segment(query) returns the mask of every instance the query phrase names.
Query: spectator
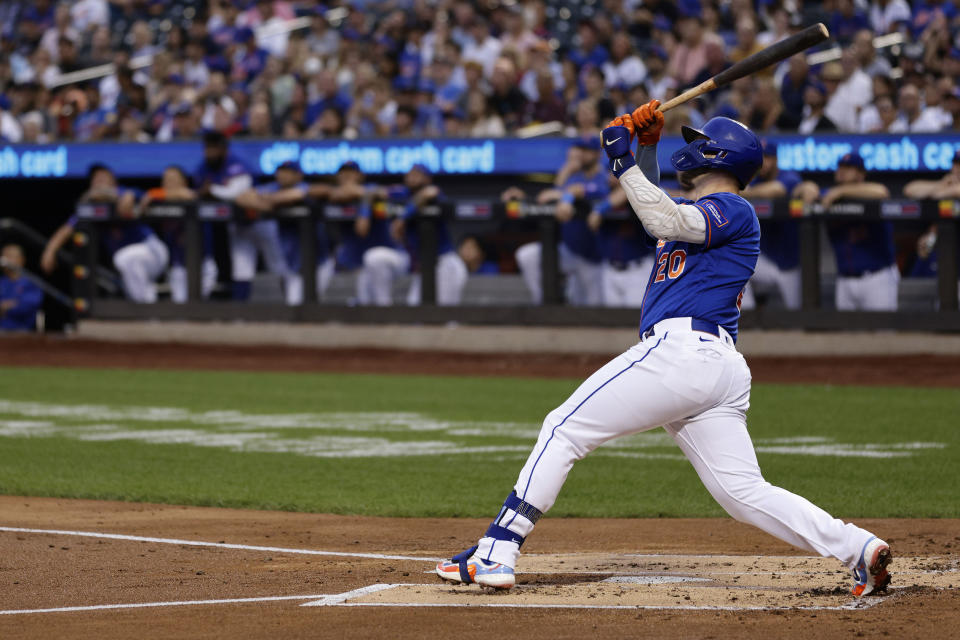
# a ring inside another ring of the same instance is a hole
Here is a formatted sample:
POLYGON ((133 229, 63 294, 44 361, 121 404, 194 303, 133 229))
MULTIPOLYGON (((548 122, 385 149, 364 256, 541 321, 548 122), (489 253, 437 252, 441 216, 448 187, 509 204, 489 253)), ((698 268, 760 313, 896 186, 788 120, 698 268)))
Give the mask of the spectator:
POLYGON ((43 300, 43 292, 38 286, 24 275, 25 258, 22 248, 15 244, 7 244, 0 253, 0 266, 2 273, 0 280, 0 331, 36 331, 36 314, 41 308, 43 300))
POLYGON ((934 110, 922 106, 919 90, 913 84, 906 84, 900 90, 898 101, 900 112, 897 118, 890 126, 889 131, 893 133, 909 132, 914 133, 932 133, 941 131, 943 124, 941 119, 934 110))
POLYGON ((829 92, 825 113, 841 132, 856 132, 858 128, 859 111, 872 101, 872 80, 860 67, 852 48, 848 48, 843 51, 840 63, 832 62, 825 64, 823 71, 823 81, 829 92))
POLYGON ((860 68, 865 73, 872 78, 878 76, 889 76, 891 70, 891 66, 887 59, 881 56, 877 56, 873 43, 873 33, 868 29, 862 29, 855 34, 852 46, 855 59, 860 68))
POLYGON ((486 20, 478 17, 474 19, 473 25, 469 28, 469 34, 463 44, 462 61, 467 62, 477 62, 482 66, 484 77, 490 77, 494 71, 494 66, 499 58, 502 46, 500 42, 490 34, 490 28, 486 20))
POLYGON ((869 23, 865 13, 858 8, 853 0, 838 0, 830 19, 830 35, 845 47, 852 42, 857 31, 864 29, 869 29, 869 23))
POLYGON ((705 33, 701 16, 694 14, 689 14, 681 17, 677 22, 676 27, 680 37, 680 41, 672 55, 668 67, 668 73, 676 79, 679 86, 683 87, 691 84, 696 77, 704 70, 708 63, 708 48, 711 42, 722 46, 722 41, 714 34, 705 33))
POLYGON ((500 137, 506 135, 506 128, 502 119, 491 107, 482 92, 475 90, 467 93, 466 129, 471 137, 500 137))
POLYGON ((611 87, 619 85, 630 87, 641 84, 646 80, 647 70, 640 58, 633 51, 633 47, 629 35, 623 32, 617 32, 613 37, 611 44, 611 59, 603 67, 603 73, 606 79, 606 86, 611 87))
POLYGON ((271 122, 270 109, 268 104, 264 102, 257 102, 251 106, 248 115, 246 128, 244 132, 246 136, 263 138, 270 137, 273 133, 271 126, 271 122))
POLYGON ((873 104, 867 106, 861 111, 859 129, 861 133, 886 133, 891 131, 891 128, 898 118, 898 113, 892 99, 889 96, 883 95, 876 97, 873 104))
POLYGON ((869 19, 872 30, 878 35, 882 35, 896 31, 899 26, 909 24, 912 20, 910 7, 906 0, 873 0, 869 12, 869 19))
MULTIPOLYGON (((646 60, 647 77, 644 83, 649 96, 661 96, 665 98, 672 95, 677 86, 677 80, 672 76, 668 74, 667 63, 669 58, 667 53, 662 47, 652 46, 649 50, 646 60)), ((635 104, 644 104, 640 102, 635 104)))
MULTIPOLYGON (((122 279, 125 293, 130 300, 140 303, 154 303, 157 298, 156 281, 167 268, 169 257, 168 249, 147 225, 134 222, 119 222, 111 224, 99 235, 101 246, 111 258, 122 279)), ((133 218, 137 194, 135 190, 119 186, 113 172, 104 165, 93 165, 89 171, 90 188, 80 197, 80 203, 97 203, 113 205, 115 215, 123 218, 133 218)), ((40 265, 49 274, 56 268, 58 251, 73 234, 79 219, 75 213, 53 234, 45 246, 40 265)))
POLYGON ((529 113, 526 120, 533 123, 564 122, 566 113, 566 105, 555 90, 553 74, 548 70, 543 70, 537 74, 536 83, 536 92, 538 97, 533 103, 528 103, 529 113))
MULTIPOLYGON (((736 29, 737 44, 730 52, 729 57, 732 62, 738 62, 763 49, 764 47, 757 39, 757 27, 755 18, 749 14, 744 14, 737 20, 736 29)), ((772 66, 763 72, 766 75, 771 75, 773 71, 772 66)))
POLYGON ((492 90, 489 100, 491 110, 501 118, 507 128, 514 129, 520 126, 526 107, 526 98, 517 86, 517 76, 514 64, 508 58, 501 58, 496 61, 490 81, 492 90))
MULTIPOLYGON (((892 221, 865 221, 859 220, 852 222, 829 222, 827 228, 837 264, 837 276, 835 300, 837 310, 895 311, 897 307, 897 294, 900 275, 895 260, 892 221)), ((890 198, 890 192, 884 184, 866 181, 866 172, 863 159, 858 153, 849 153, 840 158, 834 177, 835 185, 822 193, 814 183, 804 182, 796 188, 795 194, 807 202, 818 200, 823 207, 828 208, 838 201, 846 199, 863 200, 881 200, 890 198)))
POLYGON ((601 69, 609 59, 609 53, 600 41, 595 23, 588 20, 582 20, 577 26, 577 35, 578 45, 568 53, 569 59, 579 68, 590 66, 601 69))
POLYGON ((65 3, 61 3, 56 6, 54 16, 54 24, 44 32, 39 44, 44 49, 49 53, 53 60, 59 60, 59 42, 60 38, 65 37, 76 43, 81 42, 81 33, 73 26, 70 11, 70 6, 65 3))

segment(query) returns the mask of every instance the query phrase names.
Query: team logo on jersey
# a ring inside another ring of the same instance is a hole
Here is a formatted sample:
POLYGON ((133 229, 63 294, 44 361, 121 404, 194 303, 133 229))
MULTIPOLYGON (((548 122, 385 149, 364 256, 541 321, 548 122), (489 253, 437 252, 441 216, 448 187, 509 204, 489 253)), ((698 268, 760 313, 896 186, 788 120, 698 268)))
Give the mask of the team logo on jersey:
POLYGON ((701 206, 713 217, 716 227, 718 228, 722 227, 728 223, 728 221, 723 215, 715 204, 709 201, 704 201, 701 206))
POLYGON ((665 240, 661 239, 659 239, 656 246, 658 250, 659 249, 662 248, 665 246, 666 242, 665 240))

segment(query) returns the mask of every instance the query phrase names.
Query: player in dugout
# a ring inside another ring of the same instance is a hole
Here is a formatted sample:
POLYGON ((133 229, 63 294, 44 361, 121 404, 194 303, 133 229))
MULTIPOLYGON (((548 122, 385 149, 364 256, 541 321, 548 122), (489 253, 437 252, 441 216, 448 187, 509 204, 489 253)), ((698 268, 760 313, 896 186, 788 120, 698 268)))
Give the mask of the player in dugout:
MULTIPOLYGON (((799 244, 798 223, 793 220, 762 220, 760 224, 761 230, 761 251, 755 271, 743 293, 742 308, 751 309, 756 307, 755 294, 777 290, 782 298, 785 308, 798 309, 801 303, 801 276, 799 262, 799 244)), ((795 171, 780 171, 777 160, 777 146, 775 142, 763 141, 763 163, 755 179, 741 194, 746 199, 773 199, 790 197, 803 179, 795 171)))
MULTIPOLYGON (((188 295, 187 273, 185 263, 185 229, 183 220, 164 220, 160 225, 160 235, 167 246, 170 256, 170 266, 168 272, 168 279, 172 301, 176 303, 186 303, 188 295)), ((191 202, 196 200, 197 194, 189 185, 189 179, 181 167, 174 165, 166 167, 161 177, 161 185, 147 190, 140 202, 138 208, 141 214, 148 212, 150 205, 168 202, 191 202)), ((212 236, 208 233, 204 233, 204 259, 202 263, 201 290, 204 298, 208 298, 216 282, 216 266, 212 258, 212 236)))
MULTIPOLYGON (((157 299, 156 282, 166 269, 169 261, 169 252, 166 246, 147 225, 131 221, 112 223, 101 227, 100 242, 102 247, 112 260, 122 279, 125 292, 130 300, 140 303, 154 303, 157 299)), ((116 215, 122 218, 134 218, 137 190, 119 186, 113 171, 105 165, 95 164, 88 171, 90 183, 89 189, 80 197, 80 203, 96 203, 113 205, 116 215)), ((72 235, 78 222, 78 217, 75 213, 49 239, 41 257, 41 267, 49 275, 56 267, 56 254, 72 235)))
MULTIPOLYGON (((900 275, 896 264, 892 221, 866 220, 828 222, 827 229, 837 263, 837 277, 835 295, 835 302, 837 310, 866 311, 896 311, 898 302, 898 286, 900 275)), ((835 185, 822 191, 814 182, 806 181, 796 187, 795 195, 807 202, 819 201, 824 208, 842 200, 882 200, 890 197, 889 189, 882 183, 867 181, 864 160, 857 152, 850 152, 841 157, 834 175, 835 185)))
MULTIPOLYGON (((255 210, 250 210, 243 219, 231 221, 227 226, 230 243, 230 253, 232 269, 233 295, 234 300, 248 300, 251 294, 252 282, 256 272, 258 254, 262 254, 268 270, 284 279, 286 300, 290 303, 290 271, 287 266, 281 246, 277 221, 273 219, 260 219, 255 210)), ((229 152, 229 141, 225 135, 216 131, 210 131, 203 136, 203 160, 197 168, 194 177, 194 182, 201 198, 220 200, 234 204, 239 196, 253 187, 253 174, 244 162, 229 152)))
POLYGON ((0 278, 0 331, 36 331, 36 314, 41 308, 43 300, 43 292, 36 284, 23 275, 25 264, 25 256, 22 248, 15 244, 7 244, 0 252, 0 267, 2 271, 0 278))
MULTIPOLYGON (((363 259, 363 267, 373 292, 374 303, 380 305, 392 303, 392 286, 395 278, 412 269, 416 271, 419 260, 420 237, 416 224, 416 217, 423 206, 442 204, 443 196, 439 188, 433 184, 430 169, 422 164, 414 164, 404 175, 403 184, 390 186, 381 192, 389 202, 403 206, 403 213, 391 221, 389 231, 392 246, 383 245, 372 248, 365 252, 363 259)), ((468 275, 467 269, 454 247, 449 231, 445 222, 440 217, 437 222, 437 260, 435 269, 436 285, 436 302, 440 305, 456 305, 460 303, 468 275)), ((421 279, 419 273, 414 273, 406 301, 408 305, 418 305, 421 301, 421 279)))
MULTIPOLYGON (((307 202, 311 197, 320 197, 329 191, 326 185, 309 185, 303 180, 303 175, 297 162, 290 160, 282 163, 275 169, 273 181, 241 193, 235 201, 239 207, 261 212, 268 212, 281 207, 307 202)), ((300 273, 300 250, 299 225, 297 221, 273 221, 278 224, 281 244, 286 261, 285 292, 287 305, 300 305, 303 300, 303 282, 300 273)), ((331 254, 325 224, 321 221, 316 224, 316 289, 318 298, 322 299, 332 279, 335 263, 331 254)))
MULTIPOLYGON (((600 162, 600 147, 595 135, 578 138, 569 150, 565 163, 555 177, 554 186, 539 193, 536 199, 537 204, 556 203, 555 215, 560 224, 561 239, 558 249, 560 270, 567 280, 565 289, 567 302, 574 305, 597 306, 602 305, 603 283, 602 257, 597 234, 588 224, 587 219, 575 216, 577 203, 587 203, 592 207, 601 204, 609 192, 607 176, 600 162)), ((532 242, 520 246, 515 253, 515 257, 534 304, 542 303, 541 258, 542 248, 539 242, 532 242)), ((518 187, 511 187, 502 194, 503 201, 523 199, 526 195, 518 187)))

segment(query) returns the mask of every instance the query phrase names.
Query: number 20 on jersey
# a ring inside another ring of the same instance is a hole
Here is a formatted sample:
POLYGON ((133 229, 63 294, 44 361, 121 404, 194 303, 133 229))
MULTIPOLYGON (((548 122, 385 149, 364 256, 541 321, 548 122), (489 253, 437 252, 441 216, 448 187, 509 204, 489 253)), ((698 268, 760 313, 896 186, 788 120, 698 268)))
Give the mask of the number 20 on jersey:
POLYGON ((672 280, 677 278, 683 273, 686 259, 686 251, 682 249, 678 249, 668 253, 665 252, 658 257, 658 266, 654 282, 662 282, 668 278, 672 280))

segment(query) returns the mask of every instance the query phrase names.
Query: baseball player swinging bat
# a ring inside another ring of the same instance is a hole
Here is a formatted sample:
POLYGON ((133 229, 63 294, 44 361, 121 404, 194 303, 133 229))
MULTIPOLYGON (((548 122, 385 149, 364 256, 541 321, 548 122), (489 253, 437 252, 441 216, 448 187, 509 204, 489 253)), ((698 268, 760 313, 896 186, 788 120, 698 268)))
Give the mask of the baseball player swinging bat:
MULTIPOLYGON (((660 187, 656 148, 664 123, 663 109, 676 105, 653 100, 631 113, 616 118, 602 131, 601 140, 611 170, 648 235, 657 240, 656 265, 647 284, 640 319, 640 341, 593 374, 566 401, 546 416, 538 440, 510 493, 477 544, 436 566, 436 573, 444 580, 499 589, 513 588, 521 546, 544 514, 552 507, 574 463, 613 438, 663 427, 694 467, 709 492, 730 515, 800 548, 838 559, 853 572, 855 596, 884 591, 892 579, 887 569, 892 557, 888 544, 868 531, 834 517, 802 497, 770 484, 762 476, 746 424, 751 388, 750 370, 736 348, 740 298, 760 255, 760 227, 754 208, 739 194, 759 171, 763 160, 759 137, 742 123, 723 117, 712 118, 699 130, 683 126, 684 145, 671 155, 672 166, 690 177, 692 199, 670 197, 660 187), (641 144, 635 157, 630 148, 634 136, 641 144)), ((750 58, 706 83, 718 86, 759 69, 827 37, 820 24, 812 37, 801 34, 750 58)))

